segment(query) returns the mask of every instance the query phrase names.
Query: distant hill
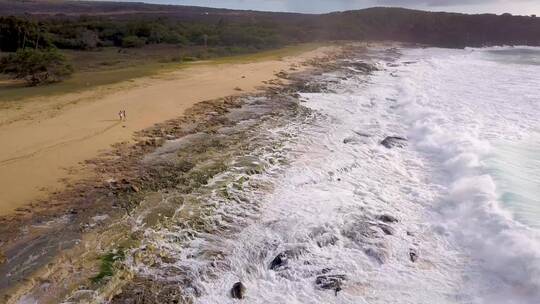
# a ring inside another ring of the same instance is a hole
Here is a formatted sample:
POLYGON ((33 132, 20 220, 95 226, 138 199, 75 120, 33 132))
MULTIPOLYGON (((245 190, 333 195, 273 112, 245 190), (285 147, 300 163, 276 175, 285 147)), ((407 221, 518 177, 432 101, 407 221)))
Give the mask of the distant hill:
POLYGON ((98 16, 107 16, 138 15, 142 14, 149 15, 166 15, 179 18, 190 18, 209 15, 220 16, 258 16, 262 15, 283 16, 292 16, 301 14, 289 13, 278 13, 222 9, 193 6, 151 4, 140 2, 123 2, 101 1, 72 1, 50 0, 0 0, 0 15, 22 15, 29 14, 39 16, 52 16, 56 15, 77 16, 85 15, 98 16))
POLYGON ((540 18, 533 16, 513 16, 509 14, 498 15, 492 14, 478 14, 474 15, 454 13, 436 12, 430 12, 398 8, 371 8, 362 10, 327 14, 319 17, 329 30, 340 38, 347 39, 371 39, 376 40, 381 39, 414 42, 446 47, 456 47, 494 45, 540 45, 540 18))
POLYGON ((24 14, 47 15, 63 14, 68 15, 110 15, 121 14, 144 13, 158 13, 162 12, 171 13, 177 12, 188 13, 201 13, 207 10, 203 8, 189 7, 170 5, 166 5, 148 4, 140 2, 115 2, 83 1, 76 1, 18 0, 0 0, 0 12, 5 15, 19 15, 24 14))
MULTIPOLYGON (((323 40, 392 40, 425 44, 446 47, 458 47, 508 44, 540 45, 540 18, 532 16, 521 16, 485 14, 477 15, 437 12, 430 12, 397 8, 376 8, 316 15, 306 14, 262 12, 220 9, 186 6, 149 4, 133 2, 58 1, 17 0, 0 0, 0 15, 14 15, 44 22, 53 19, 71 20, 75 22, 82 17, 113 21, 138 20, 162 20, 197 23, 212 25, 225 22, 262 28, 276 36, 276 40, 284 43, 323 40)), ((96 31, 94 23, 88 30, 96 31)), ((78 27, 86 25, 77 23, 78 27)))

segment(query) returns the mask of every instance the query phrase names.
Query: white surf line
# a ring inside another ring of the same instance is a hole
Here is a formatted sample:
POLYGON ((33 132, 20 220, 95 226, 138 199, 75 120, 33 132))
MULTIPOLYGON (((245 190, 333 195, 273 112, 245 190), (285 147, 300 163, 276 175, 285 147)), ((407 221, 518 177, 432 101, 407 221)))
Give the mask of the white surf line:
MULTIPOLYGON (((260 199, 264 207, 259 221, 248 226, 233 240, 225 241, 223 246, 230 269, 218 275, 217 279, 203 282, 204 293, 197 303, 234 303, 228 294, 233 282, 242 281, 247 288, 247 303, 389 303, 399 299, 404 303, 456 303, 459 273, 454 270, 459 260, 444 239, 435 234, 425 222, 425 205, 431 204, 437 189, 425 182, 424 168, 413 151, 408 149, 389 150, 378 144, 385 136, 403 133, 406 129, 399 121, 399 115, 392 110, 396 100, 386 98, 393 93, 394 78, 384 71, 374 76, 369 84, 365 84, 365 76, 353 77, 335 86, 336 93, 302 94, 302 99, 307 100, 306 105, 320 113, 318 122, 300 131, 298 142, 290 145, 292 164, 284 173, 272 179, 276 190, 260 199), (317 283, 318 278, 325 275, 337 275, 347 277, 338 293, 321 288, 317 283), (285 265, 277 269, 269 269, 275 257, 284 252, 293 252, 285 265), (379 218, 384 214, 394 217, 400 222, 387 225, 388 234, 383 231, 379 218), (421 256, 417 262, 411 261, 411 248, 421 256)), ((331 74, 327 79, 336 79, 331 74)))

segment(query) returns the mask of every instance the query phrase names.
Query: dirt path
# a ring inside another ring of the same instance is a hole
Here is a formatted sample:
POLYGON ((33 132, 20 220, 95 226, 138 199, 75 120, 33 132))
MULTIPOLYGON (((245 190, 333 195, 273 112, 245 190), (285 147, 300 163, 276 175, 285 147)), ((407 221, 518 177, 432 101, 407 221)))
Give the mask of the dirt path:
POLYGON ((284 58, 280 60, 262 60, 250 63, 226 64, 199 64, 177 71, 154 77, 142 78, 135 81, 75 94, 37 99, 27 102, 20 108, 0 109, 0 215, 6 215, 36 199, 44 198, 47 194, 62 189, 62 179, 73 179, 85 175, 83 162, 110 148, 112 144, 131 140, 134 132, 180 115, 194 104, 202 101, 245 92, 254 92, 267 81, 275 78, 275 74, 307 60, 320 57, 336 48, 324 47, 297 56, 284 58), (127 118, 126 122, 119 122, 117 112, 122 109, 126 110, 127 118))

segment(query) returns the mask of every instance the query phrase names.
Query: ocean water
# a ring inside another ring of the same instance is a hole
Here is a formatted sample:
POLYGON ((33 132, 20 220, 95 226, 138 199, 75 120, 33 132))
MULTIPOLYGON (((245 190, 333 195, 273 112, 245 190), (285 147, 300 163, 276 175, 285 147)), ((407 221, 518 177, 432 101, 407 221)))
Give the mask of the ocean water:
POLYGON ((488 158, 486 162, 489 174, 494 178, 498 189, 499 199, 502 207, 511 211, 514 219, 522 223, 535 229, 540 229, 540 134, 535 132, 526 139, 515 142, 502 142, 494 144, 494 149, 492 157, 488 158))
POLYGON ((201 282, 203 291, 198 303, 233 303, 228 292, 233 282, 242 281, 247 289, 247 300, 251 303, 450 303, 532 304, 540 303, 540 149, 538 133, 540 122, 540 48, 504 48, 455 50, 427 49, 374 50, 356 60, 374 63, 380 70, 368 76, 356 71, 351 61, 352 76, 344 77, 339 72, 326 74, 319 80, 332 83, 329 93, 302 93, 303 104, 315 113, 302 128, 281 128, 279 132, 293 132, 296 139, 288 143, 290 166, 268 178, 274 185, 273 191, 259 197, 263 207, 259 217, 232 239, 219 241, 229 265, 215 279, 201 282), (317 285, 317 278, 328 274, 345 276, 338 293, 317 285), (407 147, 388 149, 379 144, 388 135, 408 138, 407 147), (268 269, 274 257, 283 252, 289 253, 287 263, 278 269, 268 269), (381 215, 392 215, 399 222, 381 224, 381 215), (418 259, 412 262, 411 251, 418 259))
MULTIPOLYGON (((209 191, 208 201, 214 200, 221 210, 211 217, 212 223, 226 227, 220 236, 192 232, 187 245, 178 246, 178 231, 147 231, 154 246, 181 257, 174 267, 187 275, 195 303, 238 303, 230 295, 231 286, 240 280, 246 287, 245 303, 399 303, 540 304, 540 145, 538 129, 540 125, 540 48, 503 48, 455 50, 428 48, 396 49, 374 48, 345 63, 345 68, 316 77, 312 81, 326 84, 329 89, 319 93, 300 92, 300 107, 306 110, 278 123, 269 121, 251 132, 264 143, 251 155, 267 168, 262 173, 242 178, 242 187, 230 187, 226 198, 220 197, 218 191, 209 191), (398 136, 408 139, 402 147, 386 148, 380 142, 388 136, 398 136), (368 75, 360 71, 358 63, 370 63, 379 69, 368 75), (270 267, 279 255, 283 258, 278 267, 270 267), (325 280, 335 280, 333 285, 320 284, 325 280)), ((134 263, 134 270, 153 277, 166 272, 134 263)), ((168 279, 179 280, 175 272, 168 279)))
POLYGON ((470 49, 463 51, 433 50, 410 50, 405 53, 419 61, 417 65, 400 71, 408 78, 401 86, 408 96, 403 107, 405 116, 411 119, 409 133, 417 151, 435 168, 439 167, 440 172, 433 175, 443 187, 444 197, 433 205, 439 207, 437 221, 442 233, 447 235, 466 252, 468 261, 465 270, 472 302, 489 303, 538 303, 540 299, 538 289, 540 281, 540 241, 538 227, 540 217, 538 197, 540 193, 538 135, 540 100, 538 96, 540 85, 538 61, 540 50, 532 48, 496 48, 492 49, 470 49))

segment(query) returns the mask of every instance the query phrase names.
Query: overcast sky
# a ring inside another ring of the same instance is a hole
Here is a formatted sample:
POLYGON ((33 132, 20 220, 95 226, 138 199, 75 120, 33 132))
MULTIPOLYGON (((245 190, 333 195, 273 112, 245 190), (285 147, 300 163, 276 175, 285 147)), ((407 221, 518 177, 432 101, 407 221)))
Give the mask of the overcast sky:
POLYGON ((249 9, 271 11, 282 11, 312 13, 316 13, 356 9, 375 6, 395 6, 413 8, 435 11, 447 11, 471 13, 509 13, 526 15, 535 14, 540 15, 540 0, 129 0, 132 1, 139 1, 151 3, 160 3, 217 7, 222 8, 249 9))

